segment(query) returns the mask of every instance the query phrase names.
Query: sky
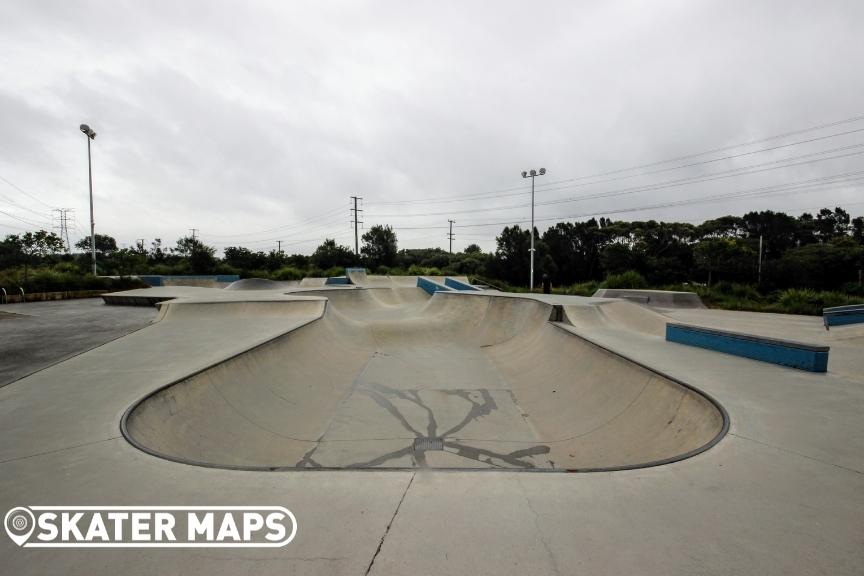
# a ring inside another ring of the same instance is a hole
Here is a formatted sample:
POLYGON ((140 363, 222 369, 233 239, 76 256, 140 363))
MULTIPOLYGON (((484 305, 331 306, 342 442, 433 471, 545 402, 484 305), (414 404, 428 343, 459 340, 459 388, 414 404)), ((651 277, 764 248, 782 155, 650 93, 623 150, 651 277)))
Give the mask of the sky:
POLYGON ((0 4, 0 206, 0 236, 57 225, 57 208, 69 209, 71 242, 89 233, 87 144, 77 126, 87 122, 96 132, 92 160, 96 232, 113 236, 122 247, 159 238, 167 245, 192 232, 213 247, 242 246, 309 254, 326 238, 354 247, 350 196, 360 197, 361 232, 378 223, 394 226, 401 248, 448 247, 448 220, 454 220, 454 252, 474 243, 489 251, 505 224, 530 225, 531 187, 522 170, 547 168, 535 181, 536 227, 594 217, 692 222, 759 209, 799 213, 841 205, 854 216, 864 212, 864 41, 864 3, 859 1, 730 0, 510 2, 152 1, 7 0, 0 4))

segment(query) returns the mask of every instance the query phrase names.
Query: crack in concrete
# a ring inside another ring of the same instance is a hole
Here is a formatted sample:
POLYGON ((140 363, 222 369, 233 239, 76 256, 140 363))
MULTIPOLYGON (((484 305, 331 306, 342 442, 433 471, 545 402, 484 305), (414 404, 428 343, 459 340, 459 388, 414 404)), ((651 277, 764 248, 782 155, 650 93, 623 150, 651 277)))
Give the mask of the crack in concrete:
POLYGON ((365 572, 365 576, 369 575, 378 556, 383 546, 385 540, 392 526, 410 488, 413 483, 416 473, 412 473, 411 477, 404 491, 390 520, 385 529, 385 531, 381 538, 374 554, 370 561, 365 572))
POLYGON ((556 575, 560 575, 560 571, 557 562, 549 544, 540 527, 539 522, 540 517, 538 513, 534 508, 532 503, 528 495, 527 490, 521 478, 516 479, 522 489, 523 495, 525 498, 526 504, 533 516, 533 522, 539 539, 543 547, 552 566, 553 570, 556 575))
POLYGON ((767 447, 813 461, 821 464, 830 466, 858 474, 864 474, 864 471, 863 471, 826 461, 804 454, 765 442, 746 437, 736 433, 730 432, 727 435, 737 438, 745 440, 767 447))
POLYGON ((0 461, 0 464, 10 463, 13 462, 61 452, 74 449, 111 441, 122 438, 122 435, 74 445, 38 453, 8 459, 0 461))

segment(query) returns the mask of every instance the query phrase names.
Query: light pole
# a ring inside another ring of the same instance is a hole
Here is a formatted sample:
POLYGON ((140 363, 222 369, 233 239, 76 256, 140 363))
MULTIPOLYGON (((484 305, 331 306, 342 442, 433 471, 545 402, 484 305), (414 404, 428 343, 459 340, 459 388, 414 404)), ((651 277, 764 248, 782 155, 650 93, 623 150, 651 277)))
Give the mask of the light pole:
POLYGON ((534 255, 535 251, 534 244, 534 194, 535 196, 534 181, 536 176, 542 176, 546 174, 546 168, 540 168, 539 171, 532 169, 530 172, 526 171, 521 172, 523 178, 531 178, 531 217, 530 240, 530 270, 529 291, 533 290, 534 282, 534 255))
POLYGON ((96 263, 95 228, 93 205, 92 176, 91 148, 90 141, 96 138, 96 133, 86 124, 82 124, 79 129, 87 138, 88 162, 89 190, 90 212, 91 242, 92 270, 94 277, 97 275, 96 263))

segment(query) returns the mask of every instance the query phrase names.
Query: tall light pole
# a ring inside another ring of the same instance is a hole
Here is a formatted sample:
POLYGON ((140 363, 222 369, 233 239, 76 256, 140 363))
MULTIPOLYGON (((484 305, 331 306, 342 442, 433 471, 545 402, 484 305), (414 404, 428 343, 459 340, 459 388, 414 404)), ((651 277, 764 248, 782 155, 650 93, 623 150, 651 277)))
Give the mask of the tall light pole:
POLYGON ((539 171, 533 169, 529 171, 524 171, 521 173, 523 178, 531 178, 531 217, 530 240, 530 270, 529 291, 534 289, 534 256, 535 252, 534 241, 534 197, 535 193, 534 182, 536 176, 542 176, 546 174, 546 168, 540 168, 539 171))
POLYGON ((90 213, 91 241, 92 272, 95 277, 97 273, 96 264, 95 222, 94 219, 93 202, 92 179, 91 147, 90 142, 96 137, 96 133, 87 124, 80 125, 81 132, 87 137, 88 163, 89 189, 90 213))

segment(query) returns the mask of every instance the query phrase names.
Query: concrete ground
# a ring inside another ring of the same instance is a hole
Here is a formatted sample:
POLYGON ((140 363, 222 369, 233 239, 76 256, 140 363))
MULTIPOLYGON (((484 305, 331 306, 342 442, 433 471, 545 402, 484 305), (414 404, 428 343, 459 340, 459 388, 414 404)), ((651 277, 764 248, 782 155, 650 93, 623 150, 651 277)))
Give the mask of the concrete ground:
MULTIPOLYGON (((39 372, 0 390, 0 511, 20 505, 279 505, 292 509, 300 525, 296 540, 282 549, 146 549, 46 550, 17 548, 8 538, 0 537, 0 574, 138 574, 153 573, 214 574, 668 574, 862 574, 864 559, 864 334, 859 326, 820 332, 820 319, 698 310, 644 310, 631 303, 573 297, 538 298, 565 307, 566 318, 559 328, 572 333, 574 342, 590 340, 708 393, 728 410, 731 420, 730 432, 715 446, 689 459, 651 468, 599 473, 533 473, 520 471, 360 470, 256 472, 208 468, 167 461, 136 449, 121 436, 118 423, 128 407, 160 387, 308 324, 314 314, 259 314, 255 305, 243 305, 230 315, 178 315, 39 372), (789 339, 830 341, 832 348, 828 374, 814 374, 666 342, 656 329, 668 318, 718 327, 782 333, 789 339)), ((560 373, 564 386, 573 372, 560 373)), ((207 292, 194 296, 206 304, 207 292)), ((245 302, 265 297, 259 292, 245 302)))
POLYGON ((122 336, 147 325, 156 317, 155 310, 150 308, 122 309, 104 304, 101 298, 80 299, 0 305, 0 352, 4 360, 0 363, 0 387, 53 364, 122 336))

